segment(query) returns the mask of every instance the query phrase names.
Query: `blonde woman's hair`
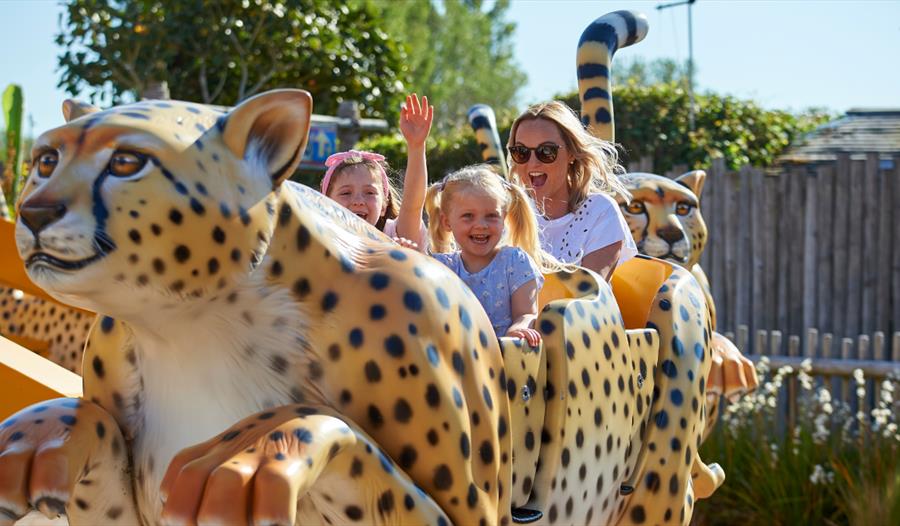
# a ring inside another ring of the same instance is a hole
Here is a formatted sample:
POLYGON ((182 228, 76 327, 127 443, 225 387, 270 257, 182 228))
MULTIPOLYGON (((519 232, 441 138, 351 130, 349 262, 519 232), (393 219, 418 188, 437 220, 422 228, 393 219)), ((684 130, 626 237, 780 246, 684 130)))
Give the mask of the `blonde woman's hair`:
MULTIPOLYGON (((531 105, 514 122, 510 131, 508 146, 515 146, 518 127, 523 121, 544 119, 556 125, 563 139, 565 147, 574 162, 567 169, 567 182, 569 190, 568 210, 573 213, 581 206, 591 193, 600 193, 619 194, 627 201, 631 200, 631 195, 619 178, 619 174, 624 173, 624 168, 618 164, 618 151, 613 143, 594 137, 582 124, 573 110, 558 100, 531 105)), ((512 167, 512 158, 508 157, 510 179, 514 177, 512 167)), ((523 180, 516 183, 524 184, 523 180)))
POLYGON ((522 249, 534 260, 544 274, 563 270, 571 271, 570 266, 564 265, 540 247, 537 219, 531 205, 531 200, 522 188, 505 180, 491 165, 480 164, 466 167, 448 175, 442 180, 431 185, 426 192, 425 209, 429 219, 428 227, 432 252, 452 252, 456 247, 451 234, 442 228, 441 217, 449 214, 454 201, 459 199, 459 195, 467 191, 482 191, 498 200, 505 215, 505 235, 501 242, 522 249))
MULTIPOLYGON (((386 174, 391 173, 388 164, 384 161, 376 161, 359 156, 353 156, 343 159, 341 163, 333 170, 332 181, 340 177, 344 171, 353 166, 359 165, 363 165, 372 173, 380 177, 383 171, 387 182, 387 190, 385 211, 378 220, 375 225, 378 230, 383 231, 387 220, 398 218, 401 200, 399 192, 396 189, 391 177, 386 174)), ((331 197, 332 191, 337 185, 331 183, 325 190, 325 195, 331 197)))

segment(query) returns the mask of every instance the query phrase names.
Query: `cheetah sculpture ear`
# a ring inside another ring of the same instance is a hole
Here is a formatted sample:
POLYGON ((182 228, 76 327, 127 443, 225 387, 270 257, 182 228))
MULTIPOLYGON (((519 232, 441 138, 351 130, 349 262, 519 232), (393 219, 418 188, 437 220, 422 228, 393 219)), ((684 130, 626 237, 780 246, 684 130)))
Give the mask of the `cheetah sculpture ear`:
POLYGON ((312 108, 312 96, 305 90, 283 89, 270 91, 250 98, 234 108, 227 116, 222 134, 225 145, 239 158, 246 159, 248 155, 260 155, 267 166, 274 188, 292 173, 300 161, 307 142, 312 108))
POLYGON ((700 200, 706 177, 706 172, 702 170, 693 170, 695 171, 688 172, 675 179, 675 181, 691 190, 699 200, 700 200))
POLYGON ((64 118, 67 123, 83 116, 100 111, 100 109, 90 104, 72 99, 68 99, 63 102, 62 109, 64 118))

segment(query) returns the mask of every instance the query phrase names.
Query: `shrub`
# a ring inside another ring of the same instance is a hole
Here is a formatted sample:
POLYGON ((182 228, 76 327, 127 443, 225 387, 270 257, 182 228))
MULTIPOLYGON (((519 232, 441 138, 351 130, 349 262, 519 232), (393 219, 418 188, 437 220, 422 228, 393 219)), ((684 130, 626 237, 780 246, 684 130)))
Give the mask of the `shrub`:
MULTIPOLYGON (((798 418, 794 429, 786 429, 778 394, 791 369, 787 367, 779 370, 754 393, 727 407, 717 428, 703 445, 700 455, 708 462, 719 462, 725 469, 727 480, 709 500, 698 502, 695 514, 697 524, 717 525, 746 524, 900 524, 900 436, 897 425, 898 405, 892 398, 897 379, 882 381, 880 401, 871 413, 852 412, 850 405, 832 399, 827 385, 815 390, 807 369, 799 370, 798 418)), ((862 370, 854 373, 858 407, 863 407, 867 395, 862 370)), ((760 378, 769 376, 767 361, 757 365, 760 378)))

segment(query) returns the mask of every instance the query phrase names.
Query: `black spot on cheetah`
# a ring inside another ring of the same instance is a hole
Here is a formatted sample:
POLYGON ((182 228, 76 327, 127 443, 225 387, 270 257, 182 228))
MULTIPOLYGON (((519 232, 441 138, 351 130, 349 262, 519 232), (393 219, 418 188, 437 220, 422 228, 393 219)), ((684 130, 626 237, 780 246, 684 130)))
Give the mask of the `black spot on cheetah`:
POLYGON ((102 422, 97 422, 96 427, 96 432, 99 439, 103 439, 105 435, 106 429, 105 431, 105 427, 102 422))
POLYGON ((274 355, 271 359, 269 364, 271 369, 276 372, 280 374, 284 374, 286 372, 288 364, 287 360, 281 355, 274 355))
POLYGON ((105 374, 104 364, 102 360, 99 356, 95 356, 92 362, 92 366, 94 371, 98 378, 104 378, 105 374))
POLYGON ((384 423, 384 419, 382 414, 380 410, 374 405, 368 405, 368 416, 369 420, 373 427, 377 429, 381 427, 384 423))
POLYGON ((484 440, 479 449, 480 458, 484 464, 490 464, 493 462, 494 456, 493 448, 491 444, 488 440, 484 440))
POLYGON ((101 320, 100 327, 103 333, 107 334, 111 332, 114 327, 115 323, 113 318, 105 316, 101 320))
POLYGON ((328 291, 323 297, 321 303, 321 307, 323 311, 328 312, 332 311, 336 306, 339 300, 338 295, 332 291, 328 291))
POLYGON ((217 273, 220 267, 219 262, 217 258, 209 258, 207 265, 209 275, 213 275, 217 273))
POLYGON ((452 474, 449 468, 446 464, 441 464, 436 469, 434 474, 433 483, 436 489, 444 491, 451 488, 453 481, 452 474))
POLYGON ((172 208, 169 213, 169 218, 171 222, 177 225, 181 224, 183 220, 183 215, 179 210, 172 208))
POLYGON ((309 246, 311 241, 311 237, 310 232, 303 224, 298 228, 297 235, 297 239, 296 241, 298 250, 305 251, 309 246))
POLYGON ((141 242, 141 235, 137 230, 133 229, 131 229, 128 233, 129 238, 136 244, 140 244, 141 242))
POLYGON ((425 397, 427 402, 429 406, 435 408, 439 407, 440 403, 440 395, 438 390, 436 386, 432 383, 427 385, 425 397))
POLYGON ((385 348, 389 355, 395 358, 401 358, 405 353, 405 345, 403 341, 399 336, 395 335, 391 335, 384 341, 385 348))
POLYGON ((174 257, 179 263, 183 263, 187 261, 190 257, 190 250, 187 246, 183 245, 178 245, 174 252, 174 257))
POLYGON ((354 505, 350 505, 345 508, 345 514, 349 519, 354 521, 358 521, 362 518, 363 514, 362 510, 358 507, 354 505))

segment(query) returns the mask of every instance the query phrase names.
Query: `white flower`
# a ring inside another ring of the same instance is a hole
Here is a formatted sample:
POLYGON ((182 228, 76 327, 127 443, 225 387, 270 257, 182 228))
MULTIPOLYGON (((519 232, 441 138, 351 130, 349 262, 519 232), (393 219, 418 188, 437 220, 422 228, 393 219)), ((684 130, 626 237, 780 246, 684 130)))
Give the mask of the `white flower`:
POLYGON ((866 392, 864 387, 858 387, 856 390, 856 394, 858 398, 864 398, 866 393, 866 392))
POLYGON ((823 387, 819 389, 818 394, 818 399, 820 403, 827 403, 831 401, 831 395, 828 389, 823 387))
POLYGON ((825 415, 829 415, 833 413, 833 408, 831 402, 827 402, 823 404, 821 408, 823 412, 825 415))
POLYGON ((855 380, 858 385, 861 385, 865 383, 865 379, 863 371, 858 368, 853 371, 853 376, 855 380))

